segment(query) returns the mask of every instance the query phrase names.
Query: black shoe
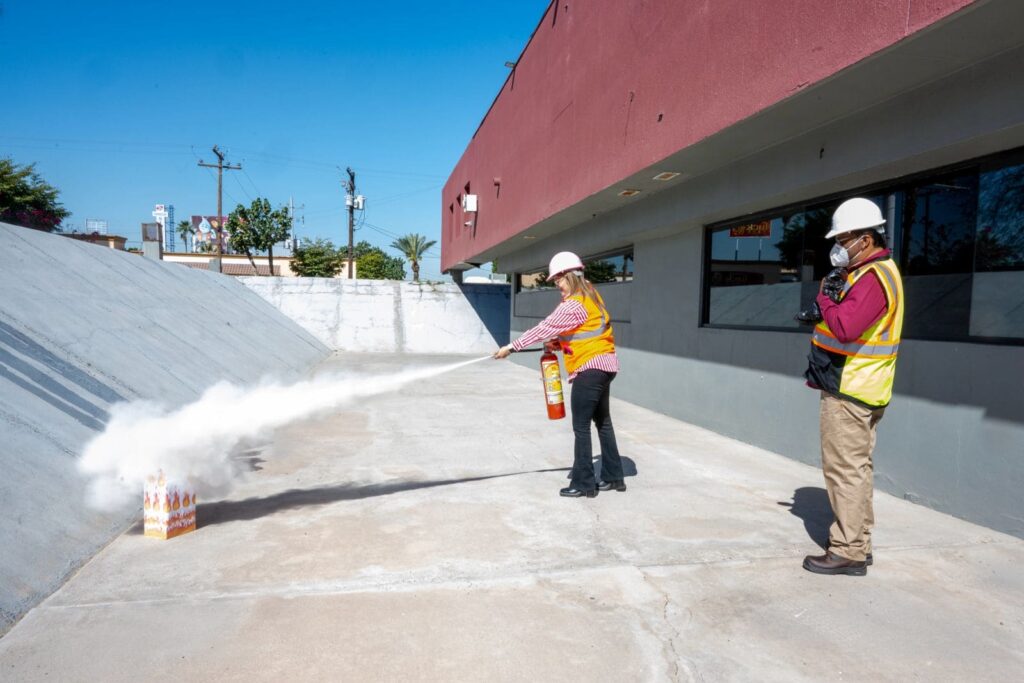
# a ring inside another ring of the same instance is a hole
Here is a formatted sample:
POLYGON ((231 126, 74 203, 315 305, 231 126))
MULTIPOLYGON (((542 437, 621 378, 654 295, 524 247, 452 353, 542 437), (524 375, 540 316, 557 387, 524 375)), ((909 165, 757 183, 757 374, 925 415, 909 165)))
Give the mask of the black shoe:
POLYGON ((568 487, 560 490, 559 495, 565 497, 585 497, 592 498, 598 495, 598 490, 582 490, 572 487, 568 487))
POLYGON ((855 576, 864 576, 867 572, 867 562, 850 560, 827 551, 823 556, 806 556, 803 563, 803 568, 814 573, 832 575, 841 574, 855 576))
POLYGON ((597 490, 603 491, 614 490, 619 492, 623 492, 627 490, 626 485, 623 480, 611 480, 605 481, 600 479, 597 483, 597 490))

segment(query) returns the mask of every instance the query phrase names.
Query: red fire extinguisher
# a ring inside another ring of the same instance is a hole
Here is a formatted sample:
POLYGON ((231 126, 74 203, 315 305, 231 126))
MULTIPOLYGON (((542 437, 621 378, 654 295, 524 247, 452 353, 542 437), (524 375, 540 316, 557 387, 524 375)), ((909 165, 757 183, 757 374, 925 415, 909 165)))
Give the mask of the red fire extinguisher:
POLYGON ((540 363, 549 420, 563 419, 566 414, 563 395, 560 366, 557 356, 548 349, 540 358, 540 363))

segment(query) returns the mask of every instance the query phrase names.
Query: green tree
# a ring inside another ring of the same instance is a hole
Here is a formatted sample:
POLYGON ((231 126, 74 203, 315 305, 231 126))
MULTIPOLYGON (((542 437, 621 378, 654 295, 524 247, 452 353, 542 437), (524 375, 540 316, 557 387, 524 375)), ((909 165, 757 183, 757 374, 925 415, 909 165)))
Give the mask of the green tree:
POLYGON ((176 230, 182 241, 186 252, 188 252, 189 237, 194 237, 196 231, 189 220, 183 220, 178 222, 176 230))
POLYGON ((353 253, 356 258, 356 274, 360 279, 389 280, 402 280, 406 277, 402 260, 398 258, 389 256, 380 248, 372 246, 362 241, 359 245, 354 245, 353 253))
POLYGON ((291 220, 285 208, 273 209, 267 199, 257 197, 248 208, 239 203, 236 208, 228 217, 226 228, 230 235, 228 240, 231 247, 235 250, 246 254, 258 274, 253 257, 253 252, 267 251, 270 271, 273 274, 273 245, 288 238, 290 232, 291 220))
POLYGON ((418 282, 419 278, 419 262, 422 258, 424 253, 431 247, 436 244, 436 240, 429 240, 424 236, 414 233, 396 239, 390 246, 402 253, 405 258, 410 262, 413 273, 413 280, 418 282))
POLYGON ((59 201, 59 191, 41 178, 35 171, 35 163, 20 167, 9 158, 0 158, 0 221, 49 232, 55 229, 70 214, 59 201))
MULTIPOLYGON (((372 245, 366 240, 362 240, 353 245, 353 257, 356 261, 364 255, 373 251, 381 251, 379 248, 372 245)), ((339 248, 339 250, 343 257, 347 257, 347 246, 343 246, 339 248)))
POLYGON ((318 239, 311 243, 294 249, 291 268, 299 277, 335 277, 341 269, 343 256, 329 240, 318 239))
POLYGON ((594 284, 612 282, 616 281, 616 269, 615 264, 609 261, 601 260, 586 263, 584 267, 584 277, 594 284))

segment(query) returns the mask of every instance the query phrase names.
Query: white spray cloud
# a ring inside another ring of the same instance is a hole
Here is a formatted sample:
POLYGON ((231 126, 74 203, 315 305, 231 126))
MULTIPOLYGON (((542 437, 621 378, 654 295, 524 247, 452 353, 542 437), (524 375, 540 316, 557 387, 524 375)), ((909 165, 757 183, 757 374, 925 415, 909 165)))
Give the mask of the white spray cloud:
POLYGON ((270 436, 273 430, 295 421, 327 414, 357 399, 393 391, 411 382, 439 375, 489 357, 447 365, 417 368, 386 375, 326 376, 288 385, 268 383, 248 388, 222 382, 211 387, 196 401, 171 411, 156 403, 141 401, 117 404, 110 411, 111 417, 104 431, 87 444, 79 463, 79 471, 90 479, 88 501, 94 507, 112 509, 129 503, 138 504, 145 479, 161 470, 169 480, 191 482, 205 498, 226 493, 239 476, 238 463, 231 455, 241 444, 270 436))

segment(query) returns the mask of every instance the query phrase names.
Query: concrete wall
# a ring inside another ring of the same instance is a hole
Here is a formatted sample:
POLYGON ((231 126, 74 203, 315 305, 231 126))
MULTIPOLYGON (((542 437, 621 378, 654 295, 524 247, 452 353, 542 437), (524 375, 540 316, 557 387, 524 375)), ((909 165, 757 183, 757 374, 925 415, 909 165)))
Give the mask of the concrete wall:
MULTIPOLYGON (((805 331, 779 332, 700 327, 703 229, 709 223, 880 182, 1002 150, 1024 146, 1024 48, 1018 46, 875 105, 838 113, 829 124, 781 140, 761 126, 762 151, 622 209, 582 220, 575 227, 501 257, 503 268, 526 271, 543 266, 552 253, 568 248, 587 255, 633 243, 635 252, 635 281, 613 286, 631 304, 628 320, 614 325, 623 369, 614 386, 614 395, 811 464, 819 462, 817 394, 803 385, 809 336, 805 331)), ((875 462, 878 488, 1024 538, 1024 381, 1024 346, 903 340, 893 400, 880 427, 875 462)), ((1019 309, 1019 277, 1001 272, 976 279, 979 297, 993 287, 1004 289, 972 324, 991 331, 1007 328, 1007 310, 994 314, 1001 302, 1019 309)), ((551 295, 525 292, 516 296, 513 338, 549 309, 539 298, 551 295)), ((877 73, 871 64, 865 73, 853 69, 834 87, 868 91, 877 73)), ((1021 11, 1014 3, 990 3, 993 36, 1000 11, 1021 11)), ((940 42, 962 48, 964 35, 947 33, 940 42)), ((643 453, 628 454, 642 464, 643 453)), ((980 9, 971 20, 985 18, 980 9)), ((909 61, 917 48, 909 44, 909 61)))
POLYGON ((392 281, 294 278, 244 277, 240 281, 295 321, 329 348, 342 351, 400 353, 487 353, 508 342, 510 294, 507 286, 483 284, 423 284, 392 281))
POLYGON ((84 483, 74 467, 83 445, 102 429, 112 403, 149 398, 172 406, 187 403, 220 379, 247 384, 267 374, 293 380, 330 353, 328 348, 233 278, 0 223, 0 252, 5 256, 0 283, 0 477, 0 634, 21 614, 60 585, 64 578, 140 515, 138 510, 111 514, 94 512, 84 505, 84 483))

